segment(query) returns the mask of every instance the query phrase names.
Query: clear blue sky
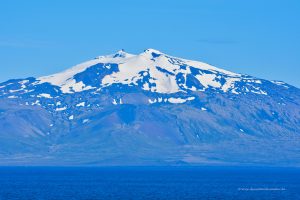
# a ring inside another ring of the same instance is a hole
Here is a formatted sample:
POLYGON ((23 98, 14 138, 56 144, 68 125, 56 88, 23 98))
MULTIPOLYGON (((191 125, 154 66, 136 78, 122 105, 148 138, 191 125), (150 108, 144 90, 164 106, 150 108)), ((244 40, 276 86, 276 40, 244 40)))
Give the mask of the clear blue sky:
POLYGON ((300 0, 254 0, 248 1, 234 0, 126 0, 101 1, 86 0, 82 1, 70 0, 53 0, 43 1, 33 0, 23 1, 10 0, 1 2, 0 9, 0 82, 11 78, 46 75, 57 72, 99 55, 109 54, 123 48, 128 52, 139 53, 148 48, 154 48, 171 55, 203 61, 214 65, 218 67, 267 79, 283 80, 300 88, 300 0))

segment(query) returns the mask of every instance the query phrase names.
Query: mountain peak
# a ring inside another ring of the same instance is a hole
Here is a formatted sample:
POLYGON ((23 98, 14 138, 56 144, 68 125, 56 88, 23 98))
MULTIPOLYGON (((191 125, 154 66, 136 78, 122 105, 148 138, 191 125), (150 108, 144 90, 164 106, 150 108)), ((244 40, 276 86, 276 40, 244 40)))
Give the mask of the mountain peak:
POLYGON ((129 55, 131 55, 126 52, 124 51, 126 50, 122 49, 118 51, 114 54, 113 58, 122 57, 120 58, 125 58, 129 55))
POLYGON ((151 54, 154 55, 152 54, 158 55, 165 54, 163 53, 158 50, 153 49, 149 48, 145 50, 144 51, 143 53, 147 54, 151 54))
POLYGON ((136 55, 128 53, 123 49, 121 49, 116 52, 112 54, 107 55, 103 55, 95 57, 96 60, 111 59, 126 58, 128 58, 136 55))

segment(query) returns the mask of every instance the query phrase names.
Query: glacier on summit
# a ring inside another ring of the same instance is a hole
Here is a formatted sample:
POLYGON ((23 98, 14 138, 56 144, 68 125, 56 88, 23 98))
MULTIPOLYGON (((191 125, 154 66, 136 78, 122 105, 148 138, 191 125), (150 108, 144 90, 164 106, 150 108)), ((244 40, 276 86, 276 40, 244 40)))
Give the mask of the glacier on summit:
MULTIPOLYGON (((99 89, 118 83, 133 86, 142 83, 141 88, 148 91, 168 94, 170 93, 185 92, 189 90, 194 91, 204 90, 210 87, 225 92, 238 93, 235 89, 235 83, 240 82, 261 84, 260 80, 255 78, 234 73, 200 62, 183 59, 167 55, 154 49, 148 49, 138 55, 129 54, 122 50, 114 54, 106 56, 100 56, 94 59, 75 66, 63 72, 48 76, 38 78, 38 84, 47 83, 60 87, 60 90, 64 93, 80 92, 84 90, 99 89), (104 76, 101 81, 100 87, 94 87, 90 85, 86 86, 83 81, 76 80, 74 76, 86 70, 91 67, 95 67, 97 65, 102 65, 102 68, 108 69, 111 73, 104 76), (118 65, 116 70, 111 64, 118 65)), ((265 94, 259 87, 256 87, 251 84, 247 84, 244 92, 253 92, 265 94)))

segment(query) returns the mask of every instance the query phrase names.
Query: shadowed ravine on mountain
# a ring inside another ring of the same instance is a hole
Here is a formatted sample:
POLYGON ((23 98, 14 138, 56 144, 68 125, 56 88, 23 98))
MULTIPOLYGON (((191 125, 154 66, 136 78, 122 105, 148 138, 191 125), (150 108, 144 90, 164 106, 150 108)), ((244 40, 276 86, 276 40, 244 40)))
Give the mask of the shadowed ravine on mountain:
POLYGON ((300 90, 281 81, 270 81, 231 72, 202 63, 169 56, 156 50, 150 49, 136 56, 122 51, 106 56, 101 56, 54 75, 37 78, 15 79, 0 84, 0 165, 257 165, 300 166, 300 90))

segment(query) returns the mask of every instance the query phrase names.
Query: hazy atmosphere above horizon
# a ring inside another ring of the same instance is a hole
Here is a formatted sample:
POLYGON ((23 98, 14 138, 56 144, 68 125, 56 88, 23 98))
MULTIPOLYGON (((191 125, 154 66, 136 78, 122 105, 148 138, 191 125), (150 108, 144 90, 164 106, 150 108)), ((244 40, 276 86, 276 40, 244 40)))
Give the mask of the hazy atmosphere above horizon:
POLYGON ((50 74, 64 70, 74 65, 101 55, 111 54, 120 49, 124 49, 130 53, 139 54, 145 49, 150 48, 157 49, 167 54, 171 55, 209 63, 217 67, 239 73, 249 74, 261 78, 272 80, 281 80, 300 88, 300 61, 299 57, 300 49, 300 1, 292 0, 283 1, 269 0, 264 1, 212 0, 163 1, 153 0, 148 2, 135 0, 121 1, 98 1, 94 0, 80 1, 11 1, 1 2, 0 13, 0 57, 1 61, 0 74, 0 82, 13 78, 37 77, 50 74))

